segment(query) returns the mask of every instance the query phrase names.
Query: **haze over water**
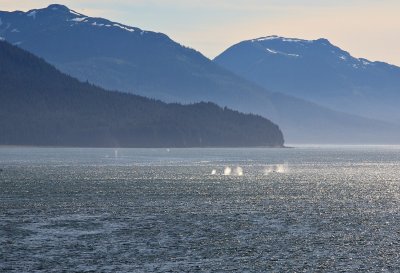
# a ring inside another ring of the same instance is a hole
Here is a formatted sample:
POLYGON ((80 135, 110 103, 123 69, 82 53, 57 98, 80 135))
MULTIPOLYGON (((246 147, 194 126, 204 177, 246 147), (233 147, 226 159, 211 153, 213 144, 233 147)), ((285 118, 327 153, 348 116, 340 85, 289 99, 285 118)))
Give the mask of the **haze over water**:
POLYGON ((88 149, 0 148, 0 267, 0 271, 21 272, 43 271, 160 272, 238 272, 383 271, 392 272, 400 270, 400 229, 399 224, 400 198, 400 146, 316 146, 290 149, 88 149))

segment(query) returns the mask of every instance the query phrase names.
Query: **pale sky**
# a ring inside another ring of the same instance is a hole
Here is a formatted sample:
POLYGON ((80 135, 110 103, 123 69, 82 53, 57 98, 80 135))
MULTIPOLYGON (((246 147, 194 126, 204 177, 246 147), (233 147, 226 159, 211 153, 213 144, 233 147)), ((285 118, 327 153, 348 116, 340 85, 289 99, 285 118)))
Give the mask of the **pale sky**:
POLYGON ((179 43, 194 48, 210 58, 214 57, 231 45, 243 40, 271 35, 276 35, 307 39, 327 38, 334 44, 348 51, 356 57, 362 57, 375 61, 384 61, 400 66, 400 0, 55 0, 51 1, 43 0, 0 0, 0 10, 26 10, 45 7, 52 3, 64 4, 72 9, 90 16, 102 17, 128 25, 134 26, 147 30, 163 32, 179 43))

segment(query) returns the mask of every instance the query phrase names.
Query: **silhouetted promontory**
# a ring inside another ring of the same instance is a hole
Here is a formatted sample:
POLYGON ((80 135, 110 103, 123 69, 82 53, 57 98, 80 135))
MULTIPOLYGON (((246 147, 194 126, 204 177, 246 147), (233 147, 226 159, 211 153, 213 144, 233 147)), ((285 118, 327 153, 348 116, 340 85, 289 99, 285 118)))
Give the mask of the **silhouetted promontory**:
POLYGON ((284 142, 282 133, 277 125, 262 117, 250 114, 243 114, 226 108, 222 108, 212 103, 200 103, 185 105, 175 103, 169 104, 160 101, 123 93, 106 91, 88 83, 83 83, 62 73, 41 59, 21 49, 3 41, 0 46, 0 145, 74 146, 97 147, 212 147, 267 146, 282 147, 284 142))

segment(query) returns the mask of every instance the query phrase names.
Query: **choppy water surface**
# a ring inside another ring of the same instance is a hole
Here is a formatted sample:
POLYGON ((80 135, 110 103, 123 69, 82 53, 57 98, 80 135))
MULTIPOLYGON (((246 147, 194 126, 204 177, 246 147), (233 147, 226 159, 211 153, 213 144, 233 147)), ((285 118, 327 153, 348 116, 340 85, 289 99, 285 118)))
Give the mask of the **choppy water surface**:
POLYGON ((400 147, 332 147, 284 149, 73 149, 0 148, 0 267, 0 271, 29 272, 36 271, 159 272, 282 272, 383 271, 392 272, 400 270, 400 147))

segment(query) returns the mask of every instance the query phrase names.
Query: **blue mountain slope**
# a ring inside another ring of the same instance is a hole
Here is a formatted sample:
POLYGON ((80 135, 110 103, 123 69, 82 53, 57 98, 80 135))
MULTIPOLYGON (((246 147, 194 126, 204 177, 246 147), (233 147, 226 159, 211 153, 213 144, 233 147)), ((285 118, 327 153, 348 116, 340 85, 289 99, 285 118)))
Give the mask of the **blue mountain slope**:
POLYGON ((259 114, 278 124, 284 133, 287 142, 310 143, 392 143, 398 141, 400 134, 398 129, 389 124, 336 112, 309 102, 279 93, 274 93, 238 76, 208 59, 198 52, 177 43, 164 34, 139 29, 101 18, 93 18, 76 12, 62 5, 51 5, 46 8, 28 11, 0 12, 0 37, 43 58, 64 72, 81 80, 90 82, 110 90, 117 90, 159 99, 169 102, 190 102, 209 101, 241 111, 259 114))
POLYGON ((80 82, 60 72, 50 65, 32 54, 2 41, 0 47, 0 145, 78 146, 90 147, 227 147, 271 146, 280 148, 283 144, 283 136, 277 125, 259 116, 242 114, 210 103, 202 103, 187 105, 169 104, 130 94, 106 91, 93 85, 80 82))
POLYGON ((400 121, 400 111, 397 105, 400 100, 400 68, 383 62, 372 62, 366 59, 353 57, 347 52, 333 45, 327 39, 309 40, 296 39, 273 36, 256 39, 241 42, 231 47, 215 58, 215 62, 239 75, 264 87, 318 103, 334 109, 371 118, 380 119, 388 121, 400 121))

